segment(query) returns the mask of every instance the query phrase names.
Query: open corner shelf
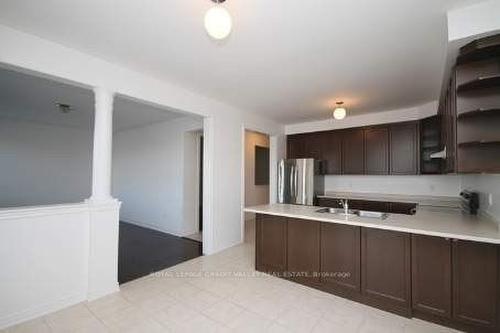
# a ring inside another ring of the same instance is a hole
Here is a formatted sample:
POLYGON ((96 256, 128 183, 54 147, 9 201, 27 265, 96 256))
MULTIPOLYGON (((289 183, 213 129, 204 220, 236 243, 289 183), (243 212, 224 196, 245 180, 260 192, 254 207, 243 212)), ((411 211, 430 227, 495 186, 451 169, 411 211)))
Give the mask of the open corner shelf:
POLYGON ((494 45, 486 47, 479 48, 471 52, 460 55, 457 58, 456 64, 458 66, 473 62, 489 59, 493 57, 500 57, 500 45, 494 45))
POLYGON ((471 118, 481 116, 500 116, 500 108, 494 108, 484 109, 480 108, 478 109, 462 112, 463 113, 458 113, 457 118, 460 119, 471 118))
POLYGON ((473 141, 458 143, 458 147, 461 148, 477 147, 490 146, 496 146, 500 147, 500 140, 496 140, 492 141, 480 140, 482 141, 473 141))
POLYGON ((490 88, 498 86, 500 87, 500 75, 491 75, 493 76, 489 76, 479 77, 473 80, 466 82, 462 84, 457 87, 457 91, 458 93, 469 92, 477 89, 490 88))
POLYGON ((490 59, 494 57, 500 56, 500 34, 495 34, 497 35, 488 36, 481 38, 475 40, 461 47, 459 56, 457 58, 457 65, 463 64, 471 62, 478 61, 485 59, 490 59))

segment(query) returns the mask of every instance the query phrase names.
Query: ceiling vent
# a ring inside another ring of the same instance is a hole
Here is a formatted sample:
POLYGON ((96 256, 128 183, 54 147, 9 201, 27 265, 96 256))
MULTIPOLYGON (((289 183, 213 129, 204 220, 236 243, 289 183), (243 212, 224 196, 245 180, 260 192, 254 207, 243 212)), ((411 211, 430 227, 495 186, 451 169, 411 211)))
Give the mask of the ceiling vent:
POLYGON ((66 114, 70 113, 73 109, 71 105, 63 103, 61 103, 57 102, 56 105, 60 113, 66 114))

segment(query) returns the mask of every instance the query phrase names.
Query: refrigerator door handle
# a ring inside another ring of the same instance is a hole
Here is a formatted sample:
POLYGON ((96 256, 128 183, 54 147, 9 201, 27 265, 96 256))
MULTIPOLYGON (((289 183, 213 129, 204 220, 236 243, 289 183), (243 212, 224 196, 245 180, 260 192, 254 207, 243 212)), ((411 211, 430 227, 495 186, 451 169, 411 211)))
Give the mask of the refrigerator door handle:
POLYGON ((284 162, 282 159, 279 164, 278 171, 278 203, 285 203, 284 198, 284 173, 284 162))
POLYGON ((293 187, 294 203, 296 204, 300 202, 297 202, 299 194, 299 169, 296 164, 293 169, 293 187))

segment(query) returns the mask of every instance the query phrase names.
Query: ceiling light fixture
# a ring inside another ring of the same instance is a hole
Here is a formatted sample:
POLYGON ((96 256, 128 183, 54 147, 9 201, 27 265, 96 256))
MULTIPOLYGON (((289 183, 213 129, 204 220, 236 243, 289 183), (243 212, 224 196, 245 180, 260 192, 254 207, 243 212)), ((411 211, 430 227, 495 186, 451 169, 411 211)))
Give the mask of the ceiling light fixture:
POLYGON ((208 34, 213 38, 217 40, 221 40, 226 38, 231 32, 232 28, 232 19, 230 14, 227 9, 220 5, 222 3, 226 0, 210 0, 217 4, 211 8, 207 11, 205 15, 204 22, 205 28, 208 34))
POLYGON ((333 112, 333 118, 337 120, 341 120, 345 118, 346 116, 347 111, 346 110, 343 106, 342 108, 343 102, 341 101, 336 103, 337 106, 333 112))

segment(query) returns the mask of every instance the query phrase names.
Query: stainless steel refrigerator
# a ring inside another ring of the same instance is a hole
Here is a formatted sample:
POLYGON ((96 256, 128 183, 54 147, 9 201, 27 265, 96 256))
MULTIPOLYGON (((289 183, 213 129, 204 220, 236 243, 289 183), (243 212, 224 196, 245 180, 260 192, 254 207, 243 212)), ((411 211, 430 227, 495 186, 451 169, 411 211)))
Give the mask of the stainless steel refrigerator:
POLYGON ((304 205, 315 205, 316 195, 324 194, 324 177, 322 174, 321 162, 313 159, 282 159, 278 165, 278 203, 304 205))

